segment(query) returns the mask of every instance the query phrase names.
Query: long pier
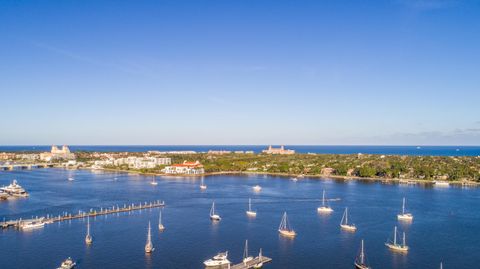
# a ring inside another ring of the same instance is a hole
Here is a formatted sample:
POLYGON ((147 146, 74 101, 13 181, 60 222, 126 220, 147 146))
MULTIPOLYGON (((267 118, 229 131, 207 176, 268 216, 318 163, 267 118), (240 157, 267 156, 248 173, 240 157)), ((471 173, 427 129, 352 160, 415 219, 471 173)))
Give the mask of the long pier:
POLYGON ((264 265, 264 264, 272 261, 272 258, 271 258, 264 256, 258 256, 253 259, 245 263, 241 262, 243 263, 236 264, 229 267, 231 269, 246 269, 257 268, 262 267, 259 265, 264 265))
POLYGON ((165 201, 158 201, 147 203, 146 201, 144 204, 140 203, 136 205, 135 204, 127 205, 122 206, 124 207, 115 206, 105 209, 101 208, 99 211, 91 209, 89 212, 85 212, 79 211, 78 214, 70 214, 66 213, 54 217, 54 216, 39 217, 31 219, 23 219, 11 220, 0 222, 0 227, 4 229, 11 227, 18 228, 22 228, 22 226, 29 223, 40 222, 46 224, 50 224, 55 222, 66 221, 76 219, 106 215, 139 210, 154 208, 163 207, 165 206, 165 201))

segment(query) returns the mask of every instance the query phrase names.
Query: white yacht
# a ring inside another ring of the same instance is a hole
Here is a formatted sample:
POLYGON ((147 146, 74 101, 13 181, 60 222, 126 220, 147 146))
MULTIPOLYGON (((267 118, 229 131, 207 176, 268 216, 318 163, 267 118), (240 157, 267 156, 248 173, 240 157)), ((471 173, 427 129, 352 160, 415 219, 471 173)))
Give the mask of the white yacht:
POLYGON ((145 251, 146 253, 150 253, 154 251, 154 249, 151 239, 151 227, 150 222, 149 222, 147 238, 147 241, 145 247, 145 251))
POLYGON ((228 251, 227 251, 223 253, 219 253, 216 255, 211 259, 204 261, 204 265, 207 267, 218 267, 227 265, 229 266, 231 262, 228 259, 228 251))
POLYGON ((258 192, 262 190, 262 187, 260 185, 256 185, 252 187, 255 192, 258 192))
POLYGON ((64 261, 62 263, 57 269, 71 269, 75 267, 76 265, 76 264, 70 257, 68 258, 64 261))
POLYGON ((27 222, 23 222, 21 223, 20 228, 23 230, 30 230, 34 229, 43 228, 45 224, 44 219, 45 218, 40 218, 27 222))
POLYGON ((90 224, 89 217, 87 217, 87 233, 85 239, 86 244, 88 245, 92 244, 93 240, 93 239, 90 233, 90 224))
POLYGON ((202 190, 206 190, 207 189, 207 185, 204 183, 204 179, 202 176, 201 181, 200 189, 202 190))
POLYGON ((325 197, 325 190, 323 190, 322 201, 322 206, 318 207, 317 210, 318 212, 323 213, 329 213, 333 212, 333 210, 328 204, 325 197))
POLYGON ((221 219, 221 217, 219 215, 215 213, 215 204, 213 201, 212 206, 210 212, 210 219, 214 221, 220 221, 221 219))
POLYGON ((253 217, 255 217, 257 214, 257 212, 252 210, 251 205, 251 200, 249 197, 248 210, 246 212, 247 215, 253 217))
POLYGON ((159 217, 159 222, 158 227, 160 231, 166 230, 165 229, 165 227, 162 222, 162 210, 160 210, 159 217))
POLYGON ((296 236, 296 232, 290 227, 288 220, 287 214, 285 211, 280 224, 278 230, 281 235, 289 237, 294 237, 296 236))
POLYGON ((16 180, 12 180, 14 181, 9 185, 5 187, 5 186, 0 188, 1 192, 2 190, 3 192, 13 196, 23 197, 27 197, 28 195, 24 188, 23 188, 19 185, 18 184, 16 180))
POLYGON ((353 232, 356 231, 357 228, 356 227, 354 224, 349 224, 348 221, 348 207, 346 207, 343 215, 341 221, 340 225, 341 229, 342 229, 353 232))
POLYGON ((398 244, 397 241, 397 226, 395 226, 394 231, 394 238, 393 242, 386 242, 385 245, 390 249, 395 251, 406 252, 410 249, 409 248, 406 244, 405 238, 405 234, 403 231, 403 237, 402 244, 398 244))
POLYGON ((245 264, 253 260, 254 258, 253 256, 249 256, 248 253, 248 240, 245 241, 245 245, 244 252, 242 262, 245 264))
POLYGON ((402 208, 402 212, 399 214, 397 214, 398 221, 399 220, 408 221, 412 221, 413 219, 413 215, 411 213, 407 213, 405 207, 406 200, 407 199, 403 198, 402 208))
POLYGON ((72 177, 68 177, 68 181, 73 181, 76 180, 72 177))

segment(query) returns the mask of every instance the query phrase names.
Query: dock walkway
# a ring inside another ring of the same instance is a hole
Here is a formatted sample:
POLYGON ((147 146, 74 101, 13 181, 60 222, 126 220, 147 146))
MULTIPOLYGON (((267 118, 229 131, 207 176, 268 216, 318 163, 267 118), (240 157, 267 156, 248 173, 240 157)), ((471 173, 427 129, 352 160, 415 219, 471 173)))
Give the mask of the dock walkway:
POLYGON ((123 207, 115 206, 105 209, 101 208, 99 211, 91 209, 89 212, 85 212, 79 211, 79 213, 74 215, 66 213, 56 216, 57 217, 47 215, 46 217, 35 218, 31 219, 21 219, 4 221, 0 222, 0 227, 4 229, 11 227, 17 228, 21 228, 25 224, 40 221, 46 224, 50 224, 55 222, 66 221, 76 219, 119 213, 147 209, 160 207, 164 207, 166 205, 162 200, 153 202, 135 205, 134 204, 128 205, 130 206, 124 205, 123 207))
POLYGON ((252 260, 246 263, 241 263, 233 265, 228 268, 233 269, 248 269, 255 268, 256 265, 263 264, 267 263, 272 261, 272 259, 268 257, 264 256, 260 257, 256 257, 252 260))

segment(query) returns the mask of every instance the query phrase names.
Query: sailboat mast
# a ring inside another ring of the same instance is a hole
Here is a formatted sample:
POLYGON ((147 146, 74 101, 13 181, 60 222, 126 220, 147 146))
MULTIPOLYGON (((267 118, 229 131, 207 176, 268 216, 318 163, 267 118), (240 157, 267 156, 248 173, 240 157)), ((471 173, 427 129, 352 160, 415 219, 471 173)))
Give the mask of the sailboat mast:
POLYGON ((248 240, 246 240, 245 244, 244 255, 244 259, 248 257, 248 240))
POLYGON ((90 225, 89 218, 87 218, 87 236, 90 236, 90 225))
POLYGON ((160 209, 159 216, 159 223, 161 226, 162 222, 162 212, 160 209))
POLYGON ((404 248, 406 244, 405 237, 405 232, 403 232, 403 246, 404 248))
POLYGON ((147 244, 150 245, 151 243, 151 223, 149 222, 148 232, 147 237, 147 244))
POLYGON ((249 198, 249 211, 251 211, 251 198, 249 198))
POLYGON ((403 199, 402 210, 402 214, 405 214, 405 196, 403 199))
POLYGON ((345 212, 345 223, 347 226, 348 222, 348 207, 346 207, 345 212))
POLYGON ((323 190, 322 201, 322 206, 325 206, 325 190, 323 190))
POLYGON ((364 242, 365 241, 361 240, 361 250, 360 257, 360 261, 363 266, 364 263, 364 242))
POLYGON ((397 227, 395 225, 394 232, 394 245, 397 245, 396 242, 397 231, 397 227))

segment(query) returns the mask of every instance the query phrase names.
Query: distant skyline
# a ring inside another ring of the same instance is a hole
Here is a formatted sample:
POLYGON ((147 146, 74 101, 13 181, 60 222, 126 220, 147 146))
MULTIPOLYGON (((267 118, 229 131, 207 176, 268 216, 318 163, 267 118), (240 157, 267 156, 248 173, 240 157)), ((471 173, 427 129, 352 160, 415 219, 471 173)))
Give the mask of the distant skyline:
POLYGON ((131 1, 58 0, 54 1, 0 0, 0 106, 1 110, 0 145, 266 145, 480 145, 480 0, 303 1, 254 0, 232 1, 195 0, 131 1))

